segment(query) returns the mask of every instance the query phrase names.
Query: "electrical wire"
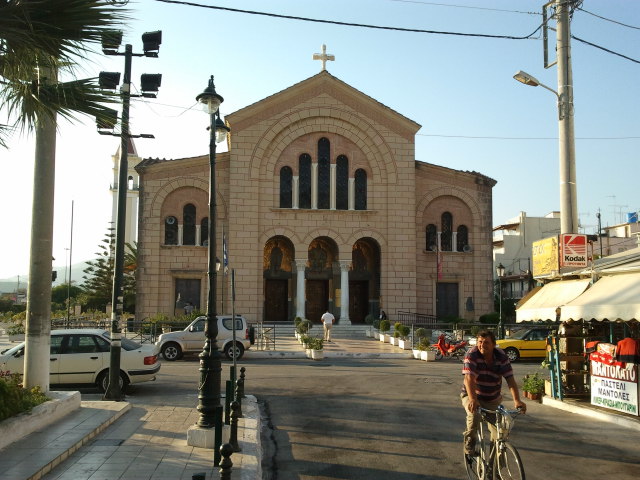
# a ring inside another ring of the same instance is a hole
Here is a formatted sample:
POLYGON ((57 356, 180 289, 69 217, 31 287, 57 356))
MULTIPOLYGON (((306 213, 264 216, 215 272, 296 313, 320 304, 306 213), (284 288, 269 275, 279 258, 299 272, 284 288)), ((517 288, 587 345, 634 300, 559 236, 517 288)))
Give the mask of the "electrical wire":
POLYGON ((406 3, 421 4, 433 6, 437 6, 457 8, 464 9, 473 9, 477 10, 494 11, 508 13, 512 13, 534 15, 540 16, 542 14, 538 12, 530 12, 513 10, 483 7, 464 5, 448 4, 423 1, 415 0, 389 0, 389 1, 406 3))
POLYGON ((585 13, 593 16, 600 19, 622 26, 633 29, 640 30, 640 27, 630 25, 614 20, 607 18, 585 10, 580 7, 577 9, 585 13))
POLYGON ((635 59, 611 50, 607 48, 601 46, 572 35, 571 34, 571 38, 577 41, 612 54, 628 60, 632 62, 640 64, 640 60, 635 59))
MULTIPOLYGON (((423 134, 417 133, 416 136, 448 138, 474 139, 497 140, 553 140, 557 141, 559 137, 515 137, 493 136, 479 136, 457 135, 427 134, 423 134)), ((633 140, 640 139, 640 136, 626 136, 622 137, 576 137, 575 140, 633 140)))
POLYGON ((519 40, 531 39, 542 27, 542 24, 535 29, 531 34, 524 36, 499 35, 471 33, 417 29, 364 24, 317 19, 305 17, 293 16, 263 12, 200 4, 192 2, 177 0, 154 0, 163 3, 174 4, 226 11, 277 18, 335 25, 383 30, 416 33, 421 33, 445 35, 469 37, 482 38, 519 40))

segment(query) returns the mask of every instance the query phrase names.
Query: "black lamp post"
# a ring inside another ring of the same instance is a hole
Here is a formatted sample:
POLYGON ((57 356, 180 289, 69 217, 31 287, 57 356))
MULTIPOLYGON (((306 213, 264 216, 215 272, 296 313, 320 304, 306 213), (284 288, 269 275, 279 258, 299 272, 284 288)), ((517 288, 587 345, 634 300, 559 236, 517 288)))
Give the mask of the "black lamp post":
POLYGON ((195 98, 198 102, 202 103, 210 118, 210 127, 209 159, 210 167, 209 190, 208 254, 208 292, 205 333, 206 338, 203 350, 200 354, 200 377, 197 409, 201 415, 196 425, 205 428, 215 427, 214 449, 217 458, 216 465, 219 461, 219 449, 221 442, 223 408, 221 402, 221 357, 217 342, 218 328, 217 324, 216 299, 217 264, 216 249, 216 184, 215 177, 216 143, 224 140, 230 129, 220 120, 219 107, 223 101, 223 97, 216 93, 213 79, 211 75, 207 88, 195 98))
POLYGON ((496 268, 496 273, 498 277, 499 283, 499 316, 498 331, 498 335, 499 339, 504 339, 504 329, 502 313, 502 278, 505 273, 505 267, 500 263, 496 268))

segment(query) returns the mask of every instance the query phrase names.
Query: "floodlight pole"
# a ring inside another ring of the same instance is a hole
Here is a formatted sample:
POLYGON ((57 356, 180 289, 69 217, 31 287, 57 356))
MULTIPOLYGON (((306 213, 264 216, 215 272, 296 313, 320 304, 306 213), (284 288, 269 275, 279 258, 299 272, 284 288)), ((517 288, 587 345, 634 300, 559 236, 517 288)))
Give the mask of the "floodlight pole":
POLYGON ((114 271, 112 295, 110 364, 109 373, 109 384, 102 399, 106 400, 121 401, 125 398, 120 385, 121 343, 121 331, 120 324, 123 312, 124 295, 123 291, 124 277, 124 257, 126 218, 126 204, 128 184, 128 156, 129 124, 131 71, 133 52, 131 44, 126 44, 124 53, 125 61, 124 77, 121 92, 123 103, 121 122, 121 137, 118 188, 117 203, 114 271))

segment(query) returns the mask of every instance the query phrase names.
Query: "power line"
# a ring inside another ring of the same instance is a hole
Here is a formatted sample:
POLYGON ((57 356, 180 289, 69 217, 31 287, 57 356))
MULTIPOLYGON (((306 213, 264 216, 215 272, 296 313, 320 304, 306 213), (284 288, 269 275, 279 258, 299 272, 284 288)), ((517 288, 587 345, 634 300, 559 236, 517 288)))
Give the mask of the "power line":
POLYGON ((241 13, 285 19, 344 26, 384 30, 417 33, 421 33, 445 35, 470 37, 499 39, 522 40, 530 39, 541 29, 542 25, 538 26, 531 34, 524 36, 519 36, 499 35, 457 32, 405 28, 353 23, 330 20, 316 19, 305 17, 293 16, 263 12, 208 5, 204 5, 196 3, 177 0, 155 0, 159 2, 182 5, 241 13))
MULTIPOLYGON (((428 134, 423 134, 417 133, 416 136, 448 138, 476 139, 497 140, 552 140, 557 141, 559 137, 515 137, 493 136, 480 136, 458 135, 428 134)), ((576 137, 576 140, 631 140, 640 139, 640 136, 627 136, 623 137, 576 137)))
POLYGON ((579 7, 578 10, 603 20, 629 28, 633 29, 640 30, 640 27, 630 25, 614 20, 607 18, 585 10, 584 9, 579 7))
POLYGON ((470 9, 501 12, 534 15, 540 16, 542 14, 538 12, 530 12, 513 10, 483 7, 464 5, 448 4, 414 0, 390 0, 390 1, 406 3, 420 4, 436 6, 448 7, 464 9, 470 9))
POLYGON ((580 38, 573 35, 571 35, 571 38, 579 42, 581 42, 593 47, 604 51, 636 63, 640 63, 640 60, 637 60, 609 49, 593 43, 580 38))

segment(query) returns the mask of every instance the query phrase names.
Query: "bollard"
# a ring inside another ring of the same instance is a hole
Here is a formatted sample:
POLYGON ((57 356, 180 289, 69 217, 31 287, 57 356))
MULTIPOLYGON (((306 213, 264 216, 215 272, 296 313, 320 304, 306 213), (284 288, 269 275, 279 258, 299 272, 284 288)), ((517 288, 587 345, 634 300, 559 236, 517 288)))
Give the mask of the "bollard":
POLYGON ((225 425, 230 425, 230 405, 233 398, 233 385, 231 380, 227 380, 225 386, 225 393, 226 391, 225 400, 225 412, 224 421, 225 425))
POLYGON ((242 400, 243 383, 243 379, 241 378, 237 380, 236 384, 235 395, 235 399, 238 403, 239 406, 238 411, 238 416, 239 418, 243 418, 242 407, 241 398, 242 400))
POLYGON ((202 473, 197 473, 192 475, 192 480, 206 480, 206 472, 200 472, 202 473))
POLYGON ((231 473, 233 464, 230 458, 233 452, 233 447, 227 443, 220 446, 220 453, 222 457, 220 464, 220 480, 231 480, 231 473))
POLYGON ((245 367, 241 367, 240 372, 241 370, 240 378, 242 381, 242 388, 240 393, 241 397, 241 398, 245 398, 244 384, 245 380, 245 375, 246 369, 245 367))
POLYGON ((231 423, 229 444, 233 447, 233 451, 237 452, 241 451, 238 441, 238 412, 240 408, 239 402, 235 399, 231 404, 231 423))
POLYGON ((234 386, 237 379, 236 371, 236 367, 232 365, 230 367, 230 375, 229 377, 234 386))

